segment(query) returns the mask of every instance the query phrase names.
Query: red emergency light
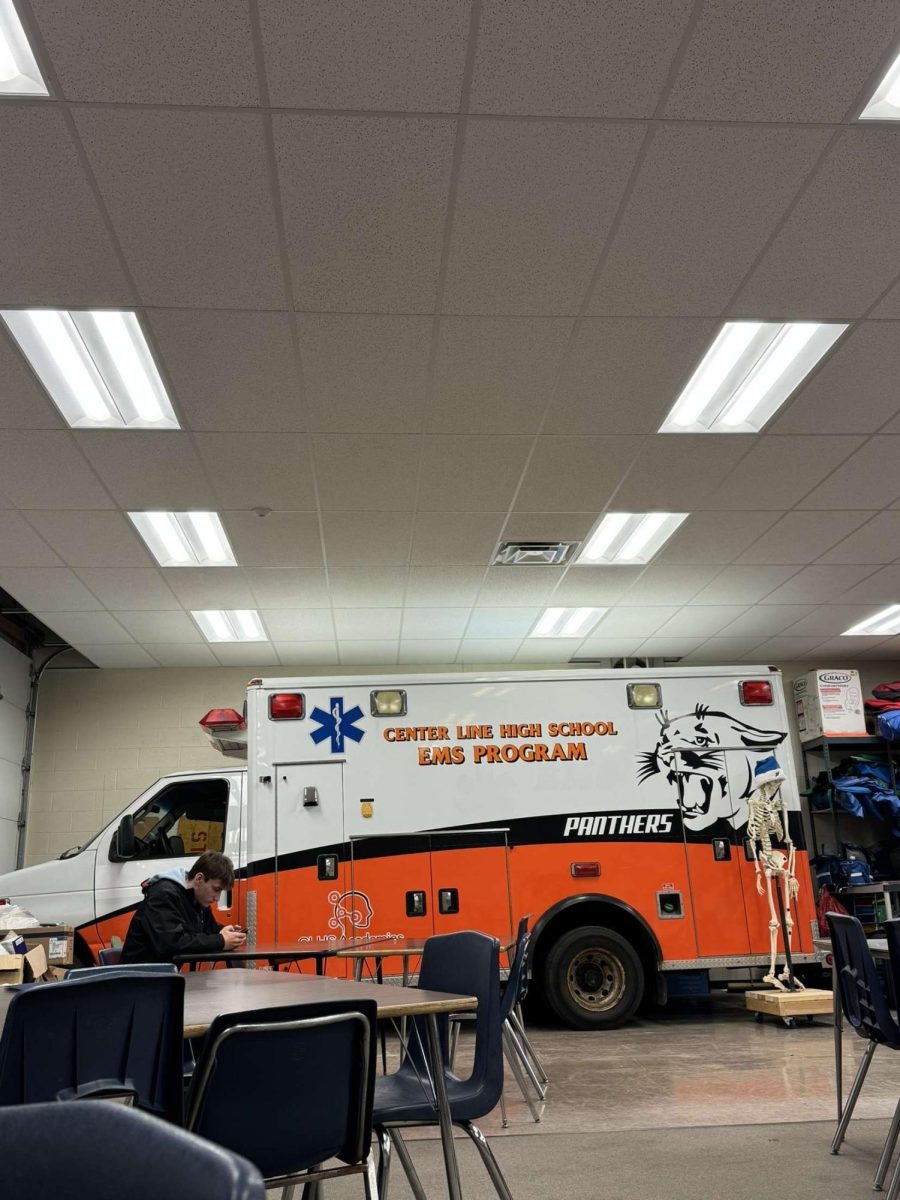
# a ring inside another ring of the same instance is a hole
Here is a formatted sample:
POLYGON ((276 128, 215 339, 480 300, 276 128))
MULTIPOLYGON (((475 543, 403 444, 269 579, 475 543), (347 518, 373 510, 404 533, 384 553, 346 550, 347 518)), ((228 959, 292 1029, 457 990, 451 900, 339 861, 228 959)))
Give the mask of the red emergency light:
POLYGON ((216 708, 209 711, 199 722, 200 726, 208 731, 218 733, 240 731, 246 729, 246 724, 242 714, 232 708, 216 708))
POLYGON ((597 862, 572 862, 570 865, 570 871, 573 878, 594 878, 600 876, 600 864, 597 862))
POLYGON ((741 704, 746 706, 757 705, 772 705, 774 701, 773 691, 771 682, 767 680, 739 681, 739 691, 741 704))
POLYGON ((287 693, 274 693, 269 696, 269 715, 271 720, 296 720, 304 717, 304 698, 303 694, 287 693))

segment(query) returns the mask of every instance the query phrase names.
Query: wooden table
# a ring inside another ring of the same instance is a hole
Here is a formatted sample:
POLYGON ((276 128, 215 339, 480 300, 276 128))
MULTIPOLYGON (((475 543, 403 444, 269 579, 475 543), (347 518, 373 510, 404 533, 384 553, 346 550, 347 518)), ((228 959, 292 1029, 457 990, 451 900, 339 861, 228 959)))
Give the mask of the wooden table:
POLYGON ((244 963, 264 960, 277 971, 280 964, 310 960, 315 960, 316 975, 324 975, 324 960, 366 944, 383 940, 379 938, 357 937, 313 944, 294 942, 265 943, 261 945, 243 946, 235 950, 221 950, 177 955, 174 961, 179 965, 188 965, 191 972, 201 963, 244 963))
MULTIPOLYGON (((410 960, 423 954, 428 938, 397 938, 384 937, 367 942, 360 941, 358 945, 339 950, 336 957, 354 959, 354 974, 356 980, 361 980, 366 959, 375 960, 377 980, 381 983, 383 959, 394 957, 402 958, 402 979, 403 987, 407 985, 410 973, 409 966, 410 960)), ((500 950, 508 956, 516 944, 515 938, 500 939, 500 950)))

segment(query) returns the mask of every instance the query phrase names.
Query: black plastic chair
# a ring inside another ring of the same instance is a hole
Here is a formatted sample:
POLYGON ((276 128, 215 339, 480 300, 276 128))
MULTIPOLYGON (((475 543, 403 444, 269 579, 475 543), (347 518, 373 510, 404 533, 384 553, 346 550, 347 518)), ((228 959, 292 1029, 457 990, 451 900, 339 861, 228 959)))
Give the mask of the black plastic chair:
MULTIPOLYGON (((900 1028, 891 1014, 884 988, 860 922, 852 916, 827 912, 843 1016, 859 1036, 868 1042, 858 1068, 840 1121, 831 1144, 833 1155, 839 1151, 874 1054, 880 1044, 894 1050, 900 1050, 900 1028)), ((875 1180, 876 1187, 880 1187, 887 1169, 900 1122, 899 1104, 885 1143, 875 1180)), ((887 936, 896 939, 896 930, 891 930, 887 936)))
POLYGON ((372 1109, 376 1050, 375 1027, 377 1007, 374 1001, 336 1001, 279 1008, 275 1020, 272 1008, 216 1017, 208 1032, 195 1071, 187 1105, 187 1128, 249 1159, 259 1168, 269 1187, 313 1182, 341 1175, 362 1174, 367 1200, 378 1200, 372 1148, 372 1109), (343 1166, 323 1169, 322 1162, 338 1157, 343 1166))
POLYGON ((115 1104, 70 1104, 48 1103, 0 1108, 0 1142, 8 1149, 1 1172, 7 1195, 23 1200, 85 1200, 120 1200, 124 1193, 133 1200, 264 1200, 264 1185, 258 1170, 247 1161, 144 1113, 115 1104))
MULTIPOLYGON (((421 989, 477 996, 474 1059, 469 1078, 459 1079, 449 1067, 445 1069, 445 1081, 452 1122, 466 1132, 478 1149, 500 1200, 511 1200, 509 1189, 485 1137, 473 1123, 493 1110, 502 1095, 504 1069, 499 984, 499 946, 496 940, 478 932, 462 932, 429 938, 424 949, 418 983, 421 989)), ((407 1053, 398 1071, 376 1081, 373 1121, 382 1147, 378 1190, 382 1200, 386 1200, 392 1147, 396 1150, 416 1199, 420 1200, 425 1194, 400 1131, 407 1126, 438 1124, 425 1047, 427 1032, 421 1018, 413 1019, 407 1053)), ((440 1022, 445 1059, 448 1062, 447 1020, 440 1022)))
POLYGON ((109 966, 120 964, 122 951, 121 947, 109 947, 101 949, 98 953, 99 964, 103 966, 109 966))
POLYGON ((0 1042, 0 1106, 112 1095, 131 1096, 135 1105, 179 1125, 183 1116, 182 1060, 184 980, 180 975, 132 972, 126 975, 98 973, 99 977, 25 986, 10 1003, 0 1042))
POLYGON ((117 963, 106 965, 102 964, 98 966, 73 968, 66 972, 65 978, 66 982, 87 978, 107 978, 114 975, 132 974, 136 972, 143 973, 173 974, 179 972, 174 963, 126 964, 117 963))
MULTIPOLYGON (((515 953, 501 997, 501 1013, 504 1053, 534 1121, 540 1123, 541 1115, 529 1091, 528 1080, 534 1089, 538 1100, 543 1101, 545 1097, 546 1074, 525 1032, 518 1007, 527 989, 526 965, 531 935, 527 931, 527 917, 520 924, 515 953)), ((504 1097, 501 1093, 501 1105, 503 1125, 507 1126, 504 1097)))

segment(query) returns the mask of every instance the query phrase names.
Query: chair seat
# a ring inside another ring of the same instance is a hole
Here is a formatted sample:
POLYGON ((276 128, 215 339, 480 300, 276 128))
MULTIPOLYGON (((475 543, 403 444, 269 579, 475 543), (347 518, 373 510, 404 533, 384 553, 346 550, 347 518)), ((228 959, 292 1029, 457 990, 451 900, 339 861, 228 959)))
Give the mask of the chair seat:
MULTIPOLYGON (((413 1070, 404 1064, 397 1072, 376 1079, 373 1112, 373 1124, 382 1125, 394 1122, 436 1122, 436 1110, 430 1095, 430 1085, 423 1073, 421 1080, 413 1070)), ((492 1110, 496 1103, 495 1089, 476 1079, 460 1079, 450 1071, 445 1071, 445 1082, 453 1122, 462 1122, 478 1120, 492 1110)))

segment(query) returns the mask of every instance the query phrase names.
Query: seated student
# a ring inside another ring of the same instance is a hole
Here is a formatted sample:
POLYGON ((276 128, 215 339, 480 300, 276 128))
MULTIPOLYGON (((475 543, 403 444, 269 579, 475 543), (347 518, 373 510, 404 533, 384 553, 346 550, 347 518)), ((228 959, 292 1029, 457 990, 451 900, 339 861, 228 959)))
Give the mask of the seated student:
POLYGON ((134 913, 122 951, 121 963, 149 963, 172 962, 177 955, 236 949, 244 943, 246 935, 235 926, 219 926, 209 908, 222 891, 234 885, 233 865, 229 858, 219 852, 206 852, 200 856, 187 873, 186 880, 181 870, 153 877, 145 889, 145 897, 134 913))

